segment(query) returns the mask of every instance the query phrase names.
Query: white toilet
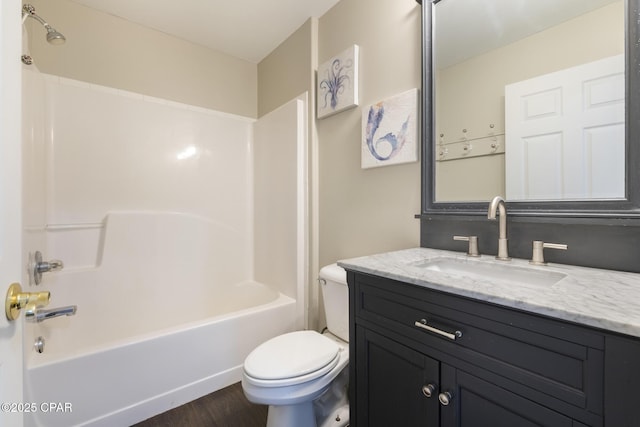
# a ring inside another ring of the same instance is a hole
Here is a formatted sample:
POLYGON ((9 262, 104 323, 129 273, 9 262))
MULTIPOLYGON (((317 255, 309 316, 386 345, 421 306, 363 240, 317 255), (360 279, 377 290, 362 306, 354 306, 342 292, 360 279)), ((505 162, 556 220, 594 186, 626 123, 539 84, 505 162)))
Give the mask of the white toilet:
POLYGON ((252 351, 245 360, 242 385, 245 394, 250 402, 269 405, 267 427, 343 427, 349 425, 349 409, 347 397, 349 351, 348 346, 348 290, 346 280, 346 272, 335 263, 321 269, 319 274, 325 309, 327 329, 323 334, 313 331, 299 331, 280 335, 265 342, 252 351))

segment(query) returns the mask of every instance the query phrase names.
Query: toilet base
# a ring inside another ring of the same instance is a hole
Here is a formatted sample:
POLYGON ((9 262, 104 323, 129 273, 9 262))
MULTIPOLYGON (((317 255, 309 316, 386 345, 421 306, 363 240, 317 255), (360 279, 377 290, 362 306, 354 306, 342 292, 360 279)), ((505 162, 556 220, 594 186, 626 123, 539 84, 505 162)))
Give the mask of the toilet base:
POLYGON ((328 389, 320 397, 313 401, 314 411, 316 419, 316 427, 344 427, 349 425, 349 408, 348 393, 349 369, 345 368, 336 378, 328 389))
POLYGON ((269 406, 267 422, 267 427, 296 427, 303 426, 316 427, 316 421, 312 402, 303 402, 303 403, 292 405, 269 406))
POLYGON ((326 417, 322 422, 317 419, 317 427, 348 427, 349 425, 350 414, 349 413, 349 406, 348 404, 334 410, 330 417, 326 417))
POLYGON ((346 367, 332 382, 330 386, 325 389, 320 396, 313 400, 308 400, 293 404, 283 405, 269 405, 267 421, 267 427, 343 427, 349 425, 349 407, 347 391, 349 376, 349 371, 346 367))

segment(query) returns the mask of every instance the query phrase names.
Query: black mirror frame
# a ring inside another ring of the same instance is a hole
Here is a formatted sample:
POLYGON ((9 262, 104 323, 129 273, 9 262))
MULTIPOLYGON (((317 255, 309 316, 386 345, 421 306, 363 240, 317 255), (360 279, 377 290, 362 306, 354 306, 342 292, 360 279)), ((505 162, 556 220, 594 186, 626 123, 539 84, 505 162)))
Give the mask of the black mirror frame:
MULTIPOLYGON (((626 201, 548 202, 507 202, 508 221, 509 252, 512 257, 526 259, 531 258, 533 240, 568 244, 568 251, 551 251, 545 255, 548 262, 636 272, 640 271, 640 0, 625 0, 626 14, 626 108, 625 112, 626 164, 626 201)), ((484 203, 434 202, 435 175, 433 142, 434 138, 434 118, 432 108, 432 23, 433 9, 438 0, 416 0, 422 5, 422 176, 421 213, 415 216, 420 219, 420 246, 464 252, 466 248, 451 238, 455 235, 477 236, 480 254, 497 254, 498 223, 487 219, 488 200, 484 203)))
MULTIPOLYGON (((626 38, 625 43, 626 71, 626 107, 625 111, 626 167, 626 200, 606 201, 561 201, 539 202, 509 202, 509 215, 515 216, 573 218, 640 218, 640 0, 626 0, 626 38)), ((485 215, 489 199, 486 203, 474 202, 435 202, 434 128, 433 97, 432 53, 433 43, 432 25, 433 9, 440 0, 418 1, 422 6, 422 201, 422 217, 436 215, 485 215)))

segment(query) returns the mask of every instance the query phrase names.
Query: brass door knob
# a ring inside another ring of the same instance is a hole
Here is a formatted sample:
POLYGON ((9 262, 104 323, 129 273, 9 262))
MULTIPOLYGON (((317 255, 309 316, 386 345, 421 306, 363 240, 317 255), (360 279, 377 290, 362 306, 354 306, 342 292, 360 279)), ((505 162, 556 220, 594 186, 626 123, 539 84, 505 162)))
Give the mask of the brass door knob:
POLYGON ((8 320, 16 320, 19 316, 20 310, 30 304, 37 306, 45 306, 49 303, 50 297, 50 292, 47 291, 43 292, 37 292, 31 293, 22 291, 21 285, 18 283, 14 283, 10 285, 6 295, 5 306, 5 312, 8 320))

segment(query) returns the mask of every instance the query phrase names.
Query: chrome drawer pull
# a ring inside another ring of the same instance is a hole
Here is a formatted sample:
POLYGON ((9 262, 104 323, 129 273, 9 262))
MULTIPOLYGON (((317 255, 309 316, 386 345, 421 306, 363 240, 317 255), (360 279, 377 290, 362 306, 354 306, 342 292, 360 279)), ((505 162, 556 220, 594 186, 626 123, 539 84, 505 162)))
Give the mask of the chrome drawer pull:
POLYGON ((427 319, 422 319, 419 321, 415 321, 414 326, 418 327, 426 330, 440 335, 450 339, 455 340, 462 337, 462 332, 458 330, 452 333, 435 328, 431 326, 427 325, 427 319))

